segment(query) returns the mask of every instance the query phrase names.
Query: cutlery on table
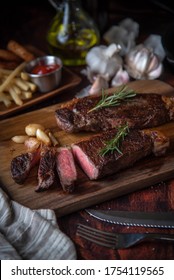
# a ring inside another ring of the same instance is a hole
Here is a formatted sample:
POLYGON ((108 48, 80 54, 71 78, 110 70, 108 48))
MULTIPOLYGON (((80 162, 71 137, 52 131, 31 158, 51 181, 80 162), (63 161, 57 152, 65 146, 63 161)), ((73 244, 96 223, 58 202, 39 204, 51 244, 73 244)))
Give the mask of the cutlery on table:
POLYGON ((161 228, 174 228, 174 212, 147 212, 127 211, 107 210, 86 209, 85 209, 87 213, 91 215, 93 217, 105 222, 121 225, 128 226, 148 227, 161 228))
POLYGON ((160 240, 161 241, 170 241, 174 242, 174 235, 170 234, 158 233, 113 233, 100 230, 85 225, 79 224, 78 223, 77 231, 77 235, 87 240, 99 245, 114 249, 121 249, 128 248, 132 246, 141 242, 150 241, 160 240))

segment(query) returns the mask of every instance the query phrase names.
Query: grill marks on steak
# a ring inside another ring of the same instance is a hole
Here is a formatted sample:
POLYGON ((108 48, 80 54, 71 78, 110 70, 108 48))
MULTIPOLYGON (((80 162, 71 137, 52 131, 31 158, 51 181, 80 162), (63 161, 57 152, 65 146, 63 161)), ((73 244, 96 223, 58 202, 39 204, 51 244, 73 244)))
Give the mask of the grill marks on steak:
POLYGON ((75 99, 67 106, 56 110, 55 115, 58 127, 68 132, 89 131, 94 131, 96 132, 109 130, 114 128, 119 125, 128 124, 132 128, 137 128, 139 129, 153 127, 163 124, 170 121, 170 120, 174 119, 174 98, 170 97, 164 97, 160 95, 156 94, 138 94, 132 98, 127 101, 123 101, 120 105, 111 107, 97 109, 97 110, 90 112, 88 111, 96 105, 101 98, 101 96, 89 97, 85 97, 81 99, 75 99))
POLYGON ((58 150, 56 158, 56 166, 57 172, 59 176, 60 182, 62 187, 65 192, 72 193, 74 190, 75 181, 77 180, 77 173, 73 155, 71 149, 67 147, 62 147, 58 149, 58 150))
POLYGON ((55 170, 56 148, 44 147, 42 150, 41 155, 40 162, 38 170, 38 185, 36 189, 36 191, 41 191, 47 189, 54 183, 55 179, 55 170))
POLYGON ((40 158, 40 149, 35 150, 37 151, 24 153, 12 159, 11 164, 11 174, 14 181, 19 184, 23 184, 28 176, 32 168, 39 162, 40 158))
POLYGON ((12 177, 15 182, 19 184, 23 184, 29 174, 31 169, 37 164, 39 163, 38 172, 38 184, 35 190, 38 192, 49 189, 52 186, 56 179, 56 172, 58 173, 60 181, 62 187, 65 192, 70 193, 74 191, 75 183, 77 179, 77 173, 73 155, 70 147, 60 147, 60 148, 44 146, 40 149, 34 152, 29 152, 18 156, 12 159, 11 164, 11 171, 12 177))
POLYGON ((147 130, 143 131, 133 130, 128 134, 122 142, 119 148, 121 150, 122 154, 121 154, 116 151, 112 153, 108 152, 105 156, 101 156, 100 153, 101 149, 105 147, 105 143, 113 138, 118 131, 114 129, 97 136, 95 136, 85 141, 80 142, 72 145, 72 150, 74 155, 76 159, 79 163, 83 170, 89 178, 89 179, 93 180, 101 178, 107 175, 113 174, 121 170, 131 166, 136 162, 141 159, 154 152, 157 155, 163 154, 169 145, 169 140, 161 133, 154 131, 147 130))

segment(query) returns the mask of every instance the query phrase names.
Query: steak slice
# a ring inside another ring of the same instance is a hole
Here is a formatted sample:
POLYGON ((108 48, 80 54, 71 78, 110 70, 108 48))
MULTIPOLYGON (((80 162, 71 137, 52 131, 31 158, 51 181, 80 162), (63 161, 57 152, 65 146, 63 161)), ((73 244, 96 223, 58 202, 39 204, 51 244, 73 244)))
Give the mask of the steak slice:
POLYGON ((55 168, 56 150, 57 152, 56 148, 46 146, 42 148, 40 162, 38 170, 38 184, 36 190, 37 191, 42 191, 47 189, 54 183, 55 179, 55 168))
POLYGON ((79 163, 81 167, 88 177, 92 180, 104 177, 104 176, 113 174, 121 170, 133 165, 134 163, 152 153, 156 155, 160 155, 165 153, 166 149, 169 145, 169 140, 161 133, 157 131, 146 130, 142 131, 138 130, 131 130, 128 134, 120 144, 119 148, 121 151, 121 153, 115 150, 113 153, 109 152, 103 156, 100 151, 106 146, 106 142, 112 140, 118 131, 115 129, 110 131, 109 131, 72 145, 72 150, 75 158, 79 163))
POLYGON ((57 172, 59 176, 60 182, 62 187, 65 192, 72 193, 74 190, 75 181, 77 180, 77 173, 73 155, 71 149, 67 147, 59 147, 58 150, 56 160, 56 164, 57 172))
POLYGON ((68 132, 88 131, 92 131, 97 132, 109 130, 121 125, 128 124, 130 128, 135 128, 139 129, 153 127, 161 125, 174 119, 174 97, 169 97, 163 96, 156 94, 137 94, 136 96, 122 102, 117 106, 101 108, 93 111, 89 112, 98 102, 102 98, 100 96, 85 97, 80 99, 74 99, 70 104, 55 111, 55 115, 58 127, 68 132))
POLYGON ((40 158, 40 149, 35 150, 37 151, 24 153, 12 159, 11 164, 11 174, 14 181, 19 184, 23 184, 28 176, 32 168, 39 162, 40 158))

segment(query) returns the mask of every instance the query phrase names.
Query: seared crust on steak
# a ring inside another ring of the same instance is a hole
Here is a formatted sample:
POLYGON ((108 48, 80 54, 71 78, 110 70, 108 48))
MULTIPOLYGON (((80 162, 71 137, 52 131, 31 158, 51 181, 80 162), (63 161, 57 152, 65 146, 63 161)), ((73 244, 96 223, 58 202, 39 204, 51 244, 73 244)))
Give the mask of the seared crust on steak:
POLYGON ((14 181, 19 184, 23 184, 28 176, 32 168, 39 162, 40 156, 40 149, 35 150, 37 151, 24 153, 12 159, 11 164, 11 174, 14 181))
POLYGON ((111 107, 102 108, 89 112, 98 102, 101 98, 101 96, 86 97, 79 99, 75 99, 67 106, 56 110, 55 115, 57 122, 58 127, 68 132, 88 131, 92 131, 96 132, 105 131, 112 129, 120 125, 127 124, 132 128, 136 128, 139 129, 153 127, 161 125, 174 119, 174 97, 164 97, 160 95, 156 94, 138 94, 132 98, 127 101, 123 101, 120 105, 111 107))
POLYGON ((56 151, 57 153, 56 148, 50 147, 45 146, 42 150, 41 153, 41 157, 38 170, 38 187, 37 185, 36 191, 42 191, 47 189, 54 183, 55 179, 55 167, 56 151))
POLYGON ((100 152, 105 146, 107 141, 112 140, 118 131, 115 129, 93 137, 89 139, 72 145, 72 149, 75 157, 86 174, 91 180, 99 179, 107 175, 113 174, 132 165, 139 160, 149 155, 154 152, 156 152, 155 148, 157 147, 157 155, 163 154, 166 150, 169 145, 169 140, 160 132, 158 135, 158 131, 154 131, 146 130, 142 131, 138 130, 132 130, 125 138, 120 144, 119 148, 122 152, 120 154, 116 149, 113 153, 109 152, 106 155, 102 156, 100 152))

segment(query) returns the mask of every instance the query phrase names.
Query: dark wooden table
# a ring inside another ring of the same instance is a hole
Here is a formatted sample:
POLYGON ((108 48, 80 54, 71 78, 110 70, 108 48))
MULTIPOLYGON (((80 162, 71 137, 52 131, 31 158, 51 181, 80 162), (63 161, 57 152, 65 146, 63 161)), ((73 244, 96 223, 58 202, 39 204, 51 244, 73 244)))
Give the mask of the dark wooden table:
MULTIPOLYGON (((91 217, 84 210, 77 212, 58 219, 58 223, 61 229, 74 241, 78 255, 78 259, 98 260, 105 259, 130 260, 134 259, 141 260, 148 259, 159 260, 163 259, 168 260, 174 259, 174 245, 170 243, 155 242, 153 243, 146 243, 130 248, 132 249, 110 250, 86 241, 76 235, 76 227, 79 222, 84 224, 94 226, 95 228, 107 230, 113 232, 155 232, 159 231, 174 234, 174 230, 164 229, 157 229, 138 227, 131 227, 112 225, 95 219, 91 217)), ((47 1, 25 1, 25 5, 19 4, 15 0, 12 9, 8 9, 7 4, 3 3, 1 8, 0 23, 0 43, 3 48, 8 41, 13 38, 24 44, 31 44, 42 50, 47 52, 47 48, 45 36, 48 25, 55 12, 47 1)), ((158 34, 162 35, 165 31, 167 27, 173 20, 173 13, 163 9, 155 5, 150 1, 111 1, 106 1, 107 20, 104 26, 102 26, 101 34, 110 26, 117 23, 123 18, 130 17, 140 24, 140 31, 139 42, 151 34, 158 34)), ((107 201, 94 207, 102 209, 112 209, 134 211, 174 211, 174 179, 166 182, 160 182, 156 185, 147 188, 124 196, 107 201)), ((68 94, 64 94, 46 101, 20 112, 20 114, 71 99, 78 91, 88 84, 87 79, 79 73, 83 67, 70 67, 70 69, 82 77, 82 83, 73 89, 68 94)), ((174 71, 164 60, 164 71, 160 79, 174 86, 174 71)), ((91 11, 91 14, 95 17, 96 21, 99 21, 97 10, 92 10, 88 0, 85 7, 91 11)))

